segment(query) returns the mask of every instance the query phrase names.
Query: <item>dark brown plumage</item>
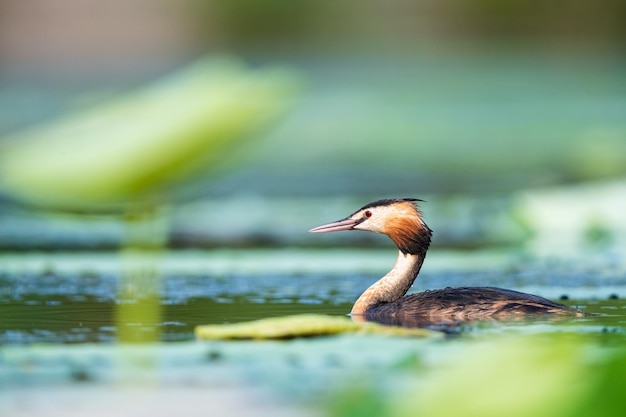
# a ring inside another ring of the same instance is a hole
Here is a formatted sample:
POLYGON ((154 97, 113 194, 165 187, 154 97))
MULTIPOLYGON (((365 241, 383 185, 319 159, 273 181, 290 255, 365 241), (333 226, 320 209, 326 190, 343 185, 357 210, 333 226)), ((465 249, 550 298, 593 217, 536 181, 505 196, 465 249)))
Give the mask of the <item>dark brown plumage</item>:
POLYGON ((344 219, 314 228, 310 232, 331 232, 343 230, 362 230, 385 234, 391 238, 399 249, 398 259, 392 270, 365 291, 356 302, 351 313, 353 317, 360 317, 389 324, 406 324, 410 322, 425 324, 474 321, 488 319, 517 319, 530 316, 546 315, 555 316, 581 316, 583 313, 539 296, 506 289, 491 287, 467 287, 432 290, 405 296, 418 274, 430 244, 432 232, 423 220, 422 215, 416 205, 416 199, 385 199, 368 204, 344 219))
POLYGON ((577 315, 577 311, 565 306, 542 297, 517 291, 493 287, 465 287, 449 288, 430 290, 405 296, 393 302, 372 307, 366 311, 366 316, 373 318, 385 316, 390 317, 402 316, 405 312, 415 317, 420 316, 433 322, 454 320, 459 321, 469 321, 480 320, 486 317, 494 317, 504 319, 514 319, 528 315, 568 314, 577 315))

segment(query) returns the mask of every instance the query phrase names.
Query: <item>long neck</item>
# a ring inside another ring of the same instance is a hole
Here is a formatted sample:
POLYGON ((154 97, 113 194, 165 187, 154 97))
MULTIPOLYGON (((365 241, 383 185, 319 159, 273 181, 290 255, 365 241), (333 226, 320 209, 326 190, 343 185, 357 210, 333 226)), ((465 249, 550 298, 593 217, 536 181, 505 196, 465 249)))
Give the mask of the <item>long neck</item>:
POLYGON ((351 315, 360 315, 365 314, 368 309, 383 304, 395 301, 405 295, 415 280, 418 274, 424 260, 425 253, 415 254, 404 253, 399 251, 397 260, 392 270, 367 289, 357 300, 352 309, 351 315))

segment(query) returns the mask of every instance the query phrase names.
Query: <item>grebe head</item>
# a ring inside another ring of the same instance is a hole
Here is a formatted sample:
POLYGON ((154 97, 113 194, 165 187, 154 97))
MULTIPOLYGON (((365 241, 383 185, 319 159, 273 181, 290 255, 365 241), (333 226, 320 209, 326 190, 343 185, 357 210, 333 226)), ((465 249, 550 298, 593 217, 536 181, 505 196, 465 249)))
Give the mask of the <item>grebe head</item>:
POLYGON ((421 212, 415 203, 422 200, 407 198, 401 199, 384 199, 369 203, 344 219, 319 226, 310 230, 310 232, 321 233, 348 230, 358 230, 369 231, 384 234, 390 237, 403 253, 416 254, 424 254, 429 246, 432 234, 431 229, 424 223, 421 212))

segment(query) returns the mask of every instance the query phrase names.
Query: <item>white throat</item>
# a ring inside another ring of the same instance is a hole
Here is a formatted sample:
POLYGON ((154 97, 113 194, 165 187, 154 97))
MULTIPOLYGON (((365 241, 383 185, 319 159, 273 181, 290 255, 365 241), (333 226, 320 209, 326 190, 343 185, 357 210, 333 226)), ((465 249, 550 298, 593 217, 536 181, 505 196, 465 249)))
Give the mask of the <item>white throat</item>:
POLYGON ((382 304, 390 303, 399 299, 405 295, 415 280, 418 274, 424 259, 424 255, 410 254, 399 251, 397 259, 392 269, 385 275, 367 289, 357 300, 352 308, 351 315, 360 315, 365 314, 367 310, 382 304))

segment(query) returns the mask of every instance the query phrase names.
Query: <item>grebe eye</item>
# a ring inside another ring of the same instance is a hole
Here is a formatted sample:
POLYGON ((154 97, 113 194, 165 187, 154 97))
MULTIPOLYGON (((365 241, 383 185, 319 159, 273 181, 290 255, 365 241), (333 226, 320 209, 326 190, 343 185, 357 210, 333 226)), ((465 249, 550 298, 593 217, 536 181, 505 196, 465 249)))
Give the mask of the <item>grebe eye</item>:
POLYGON ((368 210, 364 212, 364 216, 367 218, 370 218, 372 216, 372 212, 368 210))

